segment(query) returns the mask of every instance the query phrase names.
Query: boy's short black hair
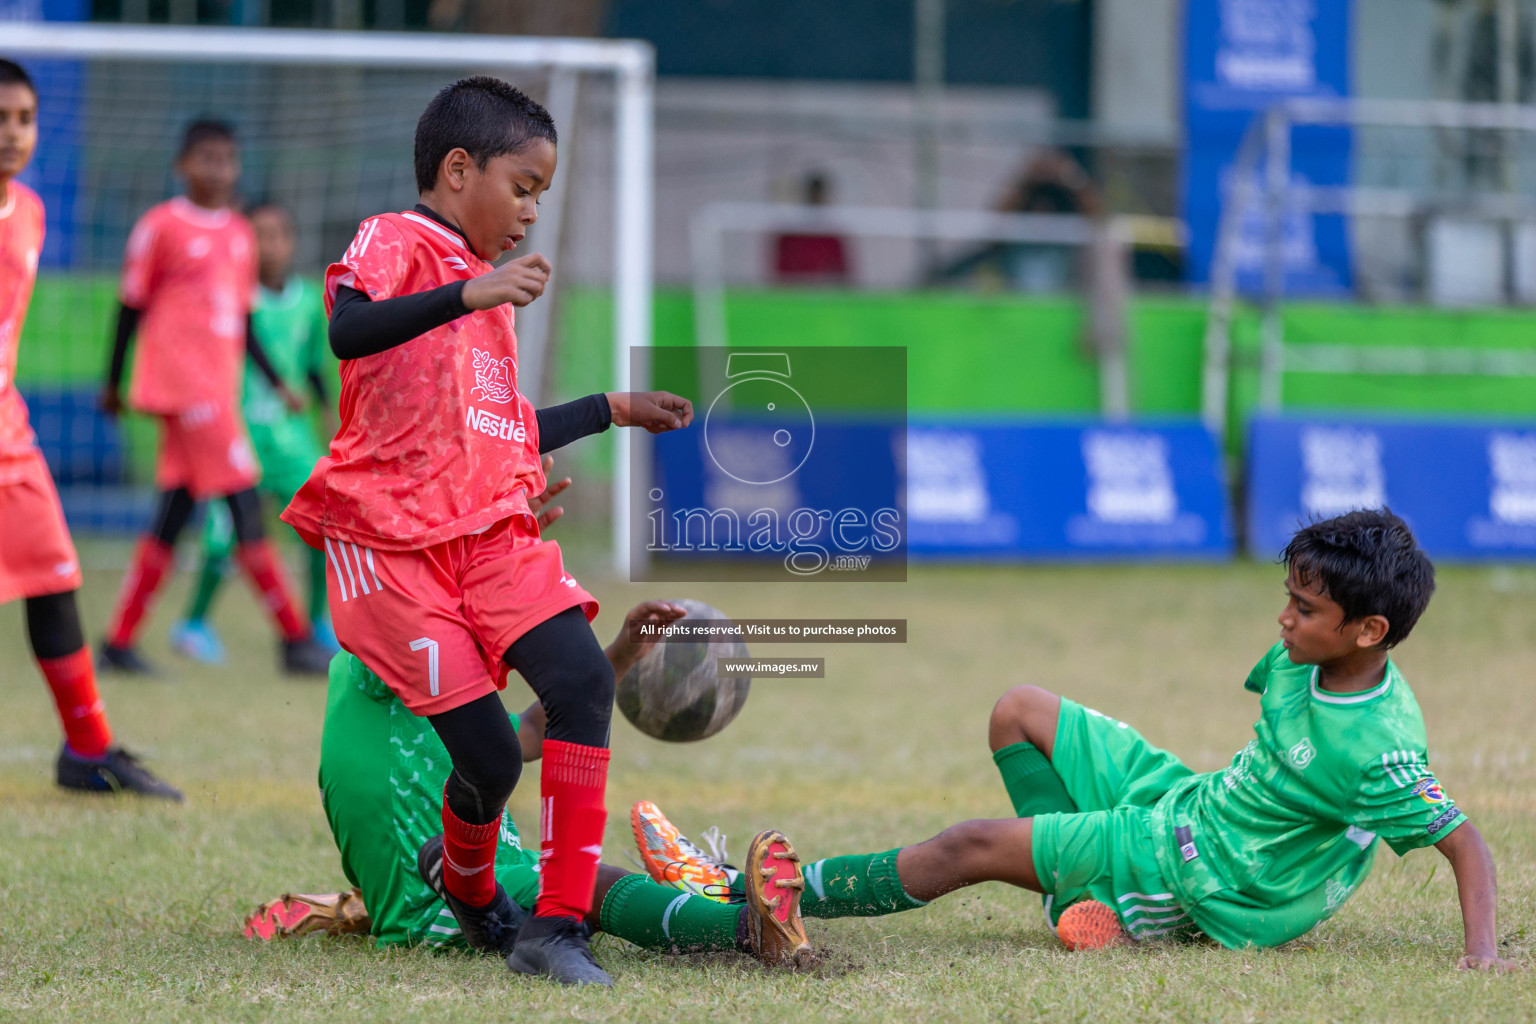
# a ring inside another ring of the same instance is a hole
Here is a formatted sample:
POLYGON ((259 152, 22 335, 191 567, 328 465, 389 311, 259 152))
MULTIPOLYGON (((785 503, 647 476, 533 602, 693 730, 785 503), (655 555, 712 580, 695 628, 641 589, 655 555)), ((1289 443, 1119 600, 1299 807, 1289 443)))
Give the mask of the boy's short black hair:
POLYGON ((189 124, 184 131, 181 145, 177 155, 178 159, 185 156, 194 148, 203 142, 216 140, 234 143, 236 139, 234 128, 228 122, 215 119, 198 119, 189 124))
POLYGON ((554 121, 545 108, 512 85, 488 75, 462 78, 440 91, 429 103, 417 124, 414 143, 414 168, 419 193, 436 187, 441 160, 454 148, 463 148, 482 170, 494 157, 519 151, 533 139, 542 138, 554 146, 558 141, 554 121))
POLYGON ((28 88, 36 98, 37 92, 35 84, 30 76, 22 66, 12 61, 0 58, 0 85, 20 84, 28 88))
POLYGON ((1294 572, 1303 587, 1318 583, 1326 595, 1343 608, 1345 622, 1358 621, 1372 614, 1387 618, 1390 628, 1379 646, 1390 649, 1407 637, 1427 606, 1435 588, 1434 567, 1416 541, 1407 524, 1387 508, 1357 511, 1313 523, 1297 531, 1279 558, 1281 562, 1294 572))

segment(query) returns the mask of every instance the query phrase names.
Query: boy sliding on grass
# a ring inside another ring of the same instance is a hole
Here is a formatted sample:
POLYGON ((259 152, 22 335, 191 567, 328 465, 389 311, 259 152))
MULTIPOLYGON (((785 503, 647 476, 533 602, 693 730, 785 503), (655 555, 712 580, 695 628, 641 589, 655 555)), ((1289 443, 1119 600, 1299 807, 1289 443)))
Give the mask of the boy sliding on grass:
MULTIPOLYGON (((356 893, 321 896, 289 896, 263 905, 246 920, 246 936, 265 938, 323 930, 333 934, 370 931, 381 945, 421 945, 462 948, 466 943, 443 892, 439 805, 450 768, 442 742, 425 720, 412 714, 379 678, 351 654, 341 654, 333 662, 321 748, 320 780, 325 808, 349 880, 359 888, 356 893)), ((599 865, 586 924, 648 948, 662 950, 747 952, 769 965, 806 966, 811 955, 796 908, 803 883, 792 848, 780 833, 769 829, 754 839, 747 863, 759 884, 747 893, 744 905, 694 899, 618 867, 599 865)), ((509 814, 499 820, 497 878, 518 907, 532 909, 539 895, 538 854, 524 848, 509 814)), ((631 641, 631 624, 674 622, 684 610, 662 601, 636 606, 606 653, 617 676, 627 672, 651 644, 631 641)), ((538 702, 512 719, 526 761, 539 759, 547 719, 538 702)))
MULTIPOLYGON (((1434 569, 1401 519, 1383 510, 1355 512, 1300 529, 1283 553, 1288 600, 1279 617, 1282 640, 1259 661, 1244 684, 1261 699, 1254 737, 1221 772, 1197 774, 1124 723, 1034 686, 1015 687, 1000 700, 990 722, 990 745, 1018 818, 964 822, 921 844, 872 855, 832 858, 806 866, 805 916, 879 915, 913 908, 964 886, 995 880, 1042 892, 1054 927, 1068 948, 1097 948, 1130 940, 1205 935, 1227 947, 1276 946, 1303 935, 1338 910, 1370 873, 1378 838, 1400 855, 1432 843, 1448 859, 1455 874, 1466 931, 1461 969, 1506 970, 1518 966, 1498 956, 1495 868, 1482 837, 1442 789, 1427 764, 1425 729, 1415 697, 1387 652, 1408 636, 1434 591, 1434 569)), ((638 805, 633 823, 648 870, 655 879, 706 895, 732 880, 648 805, 638 805)))
POLYGON ((469 946, 506 955, 509 968, 570 983, 612 984, 591 955, 583 922, 591 908, 604 827, 614 673, 589 625, 598 604, 565 572, 559 546, 542 541, 528 502, 546 489, 539 455, 614 424, 662 432, 688 426, 692 404, 667 392, 596 395, 537 413, 518 390, 513 311, 540 296, 551 270, 538 254, 490 265, 525 236, 556 168, 556 129, 546 110, 503 81, 472 76, 445 88, 426 106, 415 135, 415 170, 421 203, 409 211, 366 219, 345 255, 325 275, 332 350, 341 360, 340 431, 282 517, 329 557, 328 600, 339 642, 377 672, 410 713, 428 718, 452 761, 441 802, 442 854, 438 859, 446 902, 469 946), (534 915, 527 923, 495 875, 500 820, 523 764, 518 735, 497 695, 510 668, 523 675, 547 713, 541 772, 541 871, 534 915))

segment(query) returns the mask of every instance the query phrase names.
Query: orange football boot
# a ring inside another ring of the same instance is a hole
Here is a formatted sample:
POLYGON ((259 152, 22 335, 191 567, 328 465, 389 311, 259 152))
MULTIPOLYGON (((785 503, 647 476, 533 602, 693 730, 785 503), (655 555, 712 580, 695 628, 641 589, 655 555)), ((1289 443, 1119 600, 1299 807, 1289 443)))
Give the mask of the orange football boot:
POLYGON ((1059 939, 1068 950, 1077 951, 1105 949, 1127 944, 1130 940, 1113 909, 1104 903, 1096 900, 1085 900, 1073 904, 1063 911, 1057 923, 1056 929, 1059 939))
POLYGON ((721 902, 730 902, 730 877, 719 860, 707 854, 680 832, 651 801, 639 801, 632 807, 631 816, 632 829, 642 862, 648 874, 657 883, 721 902))

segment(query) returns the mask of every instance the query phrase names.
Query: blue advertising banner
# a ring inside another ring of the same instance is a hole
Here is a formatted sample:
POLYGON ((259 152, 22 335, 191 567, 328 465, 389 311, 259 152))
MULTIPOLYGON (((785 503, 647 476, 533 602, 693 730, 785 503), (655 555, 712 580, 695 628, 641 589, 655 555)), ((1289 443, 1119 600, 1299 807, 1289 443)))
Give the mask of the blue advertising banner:
POLYGON ((1115 425, 1096 423, 946 423, 915 424, 908 430, 906 488, 909 550, 915 555, 992 559, 1112 559, 1225 558, 1233 552, 1233 537, 1220 454, 1212 435, 1200 424, 1115 425))
MULTIPOLYGON (((20 177, 22 181, 40 194, 46 209, 47 233, 40 264, 45 267, 71 266, 74 260, 74 211, 81 156, 85 78, 84 65, 80 61, 21 59, 39 92, 38 142, 34 157, 20 177)), ((46 21, 77 22, 89 20, 90 4, 85 0, 0 0, 0 24, 10 21, 46 21)))
MULTIPOLYGON (((905 507, 883 521, 873 512, 867 530, 872 548, 887 538, 913 556, 986 560, 1216 559, 1231 556, 1234 542, 1219 449, 1209 432, 1197 423, 1124 426, 1092 423, 921 422, 896 431, 888 424, 844 422, 818 424, 816 445, 825 445, 827 458, 808 464, 782 485, 792 489, 778 502, 788 509, 857 509, 870 493, 902 493, 905 507)), ((694 509, 730 507, 732 483, 714 469, 702 440, 686 431, 655 437, 655 531, 669 542, 656 550, 672 557, 721 557, 722 550, 698 543, 706 522, 694 509), (688 542, 679 547, 680 515, 698 517, 688 523, 688 542)))
MULTIPOLYGON (((1208 283, 1223 203, 1232 188, 1236 152, 1251 121, 1278 101, 1291 98, 1342 98, 1351 94, 1352 0, 1186 0, 1185 105, 1187 136, 1183 181, 1184 214, 1190 230, 1188 272, 1191 283, 1208 283)), ((1337 215, 1314 216, 1294 198, 1283 219, 1283 250, 1288 292, 1337 295, 1351 288, 1350 248, 1345 220, 1337 215)), ((1350 174, 1352 132, 1340 127, 1305 127, 1292 133, 1291 189, 1293 196, 1302 196, 1309 187, 1347 185, 1350 174)), ((1242 220, 1236 254, 1240 287, 1252 291, 1262 285, 1269 227, 1263 210, 1256 205, 1242 220)))
POLYGON ((1254 556, 1274 558, 1300 524, 1357 509, 1389 506, 1409 523, 1422 546, 1434 557, 1455 560, 1511 560, 1536 558, 1536 420, 1516 423, 1425 421, 1298 416, 1257 418, 1250 424, 1248 504, 1248 538, 1254 556))

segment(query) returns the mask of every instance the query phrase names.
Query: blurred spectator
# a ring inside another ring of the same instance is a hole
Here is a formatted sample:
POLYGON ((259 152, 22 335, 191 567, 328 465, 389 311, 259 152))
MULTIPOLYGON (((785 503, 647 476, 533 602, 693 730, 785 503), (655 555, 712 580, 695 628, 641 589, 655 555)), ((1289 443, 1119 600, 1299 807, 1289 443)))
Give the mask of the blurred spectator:
MULTIPOLYGON (((776 282, 782 284, 847 284, 851 277, 844 238, 829 234, 789 234, 778 235, 774 240, 774 274, 776 282)), ((802 196, 804 204, 814 207, 827 206, 830 189, 825 175, 817 170, 805 175, 802 184, 802 196)))
MULTIPOLYGON (((1079 254, 1075 247, 997 242, 991 243, 940 266, 930 277, 929 283, 954 284, 969 281, 984 287, 1003 288, 1032 293, 1049 293, 1069 290, 1079 278, 1079 254)), ((1095 217, 1103 213, 1103 203, 1087 172, 1072 158, 1061 150, 1048 149, 1033 157, 998 206, 1000 211, 1048 214, 1073 214, 1095 217)))

